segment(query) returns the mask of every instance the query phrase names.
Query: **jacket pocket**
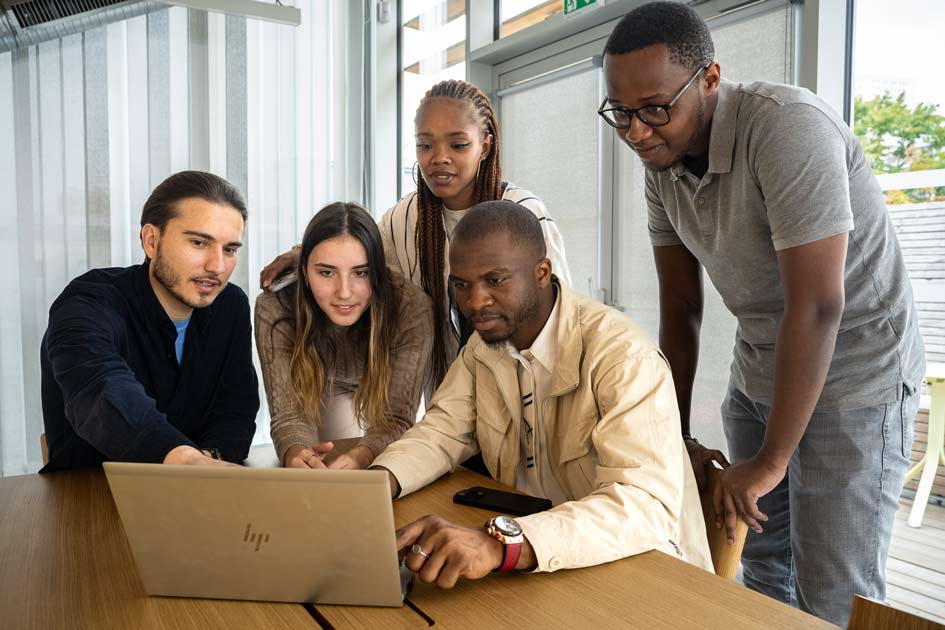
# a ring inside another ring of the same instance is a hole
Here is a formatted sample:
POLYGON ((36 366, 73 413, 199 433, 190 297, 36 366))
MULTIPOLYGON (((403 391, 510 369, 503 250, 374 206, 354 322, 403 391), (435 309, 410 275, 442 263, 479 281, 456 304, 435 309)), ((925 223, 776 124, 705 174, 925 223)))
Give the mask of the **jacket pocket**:
POLYGON ((563 434, 559 433, 561 444, 559 463, 575 498, 579 498, 596 489, 596 471, 598 460, 596 451, 593 447, 591 435, 599 419, 596 414, 584 416, 579 422, 567 427, 563 434))
POLYGON ((575 460, 588 454, 592 449, 591 434, 599 419, 596 413, 586 415, 576 422, 567 424, 558 431, 561 446, 559 460, 560 465, 575 460))

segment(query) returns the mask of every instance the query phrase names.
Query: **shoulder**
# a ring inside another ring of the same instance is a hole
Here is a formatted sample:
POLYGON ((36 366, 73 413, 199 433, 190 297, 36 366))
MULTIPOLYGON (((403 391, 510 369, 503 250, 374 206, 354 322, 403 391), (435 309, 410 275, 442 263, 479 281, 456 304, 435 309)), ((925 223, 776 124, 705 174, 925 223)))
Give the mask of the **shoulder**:
POLYGON ((807 89, 795 86, 765 82, 738 85, 738 93, 740 98, 738 118, 740 126, 744 125, 755 131, 778 130, 796 139, 807 138, 814 143, 822 141, 816 134, 817 131, 835 131, 844 136, 852 135, 847 126, 825 101, 807 89))
POLYGON ((519 187, 509 181, 503 194, 502 199, 512 201, 525 207, 531 211, 539 220, 548 221, 552 221, 549 213, 545 205, 539 197, 530 191, 519 187))
POLYGON ((658 347, 651 337, 627 315, 565 287, 566 297, 573 315, 579 324, 585 358, 603 366, 608 366, 631 359, 657 359, 662 363, 664 361, 658 347))
POLYGON ((399 271, 389 268, 389 271, 395 294, 399 296, 399 314, 402 321, 407 322, 414 318, 432 316, 432 299, 417 285, 406 280, 399 271))
POLYGON ((416 211, 417 201, 417 194, 415 191, 405 195, 392 207, 385 212, 380 221, 381 225, 389 222, 404 221, 410 213, 416 211))
POLYGON ((122 310, 125 305, 136 300, 136 293, 134 287, 134 274, 139 266, 123 268, 113 268, 93 269, 73 279, 51 305, 50 313, 61 309, 86 308, 101 313, 122 310))
POLYGON ((294 284, 289 287, 278 292, 262 292, 257 296, 255 304, 255 317, 257 324, 267 324, 271 325, 278 321, 291 315, 290 301, 290 295, 284 293, 294 291, 294 284))
POLYGON ((544 204, 538 196, 530 191, 520 187, 511 182, 508 182, 502 196, 502 200, 507 200, 524 205, 530 209, 534 206, 539 206, 544 209, 544 204))

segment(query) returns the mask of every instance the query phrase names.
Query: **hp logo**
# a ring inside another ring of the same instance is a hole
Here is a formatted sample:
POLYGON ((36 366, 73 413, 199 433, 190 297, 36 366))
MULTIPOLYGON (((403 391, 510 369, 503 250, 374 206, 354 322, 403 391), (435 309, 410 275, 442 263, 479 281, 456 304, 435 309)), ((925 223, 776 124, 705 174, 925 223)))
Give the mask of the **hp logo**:
POLYGON ((252 527, 251 523, 247 523, 244 534, 244 542, 247 542, 251 544, 255 543, 255 547, 254 551, 258 552, 263 542, 268 542, 270 538, 270 534, 266 533, 266 534, 251 531, 252 527))

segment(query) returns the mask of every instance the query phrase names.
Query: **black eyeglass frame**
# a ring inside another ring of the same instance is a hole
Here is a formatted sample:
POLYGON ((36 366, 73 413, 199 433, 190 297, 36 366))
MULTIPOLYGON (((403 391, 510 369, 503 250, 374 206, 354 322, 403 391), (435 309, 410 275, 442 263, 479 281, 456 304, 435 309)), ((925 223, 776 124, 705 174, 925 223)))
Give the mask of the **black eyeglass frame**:
POLYGON ((715 62, 710 62, 699 69, 669 102, 664 104, 648 105, 634 109, 618 106, 604 109, 609 97, 604 98, 597 112, 611 127, 618 129, 626 129, 630 127, 634 116, 644 124, 651 127, 658 127, 668 125, 671 121, 670 110, 699 76, 715 62), (663 110, 666 116, 666 122, 649 122, 640 111, 655 108, 663 110), (607 116, 607 112, 620 112, 627 116, 629 122, 625 125, 618 124, 617 121, 607 116))

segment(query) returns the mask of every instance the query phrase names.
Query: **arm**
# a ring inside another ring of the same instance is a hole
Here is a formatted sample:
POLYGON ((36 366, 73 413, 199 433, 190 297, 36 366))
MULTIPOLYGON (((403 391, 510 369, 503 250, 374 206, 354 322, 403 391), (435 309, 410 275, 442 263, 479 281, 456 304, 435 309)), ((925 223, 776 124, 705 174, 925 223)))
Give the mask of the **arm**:
POLYGON ((849 192, 848 145, 841 124, 823 111, 803 102, 778 107, 754 124, 747 159, 765 199, 765 209, 784 294, 783 313, 776 340, 772 406, 762 447, 754 457, 723 473, 722 490, 715 498, 717 519, 723 509, 731 538, 736 509, 757 532, 766 516, 757 509, 756 501, 772 490, 783 477, 790 458, 803 435, 825 383, 844 307, 844 275, 848 232, 854 228, 849 192))
POLYGON ((805 432, 826 380, 844 307, 844 272, 848 234, 842 234, 778 252, 778 262, 784 288, 784 315, 779 327, 775 351, 775 390, 762 447, 753 458, 729 468, 722 475, 722 489, 715 498, 717 516, 724 512, 730 539, 733 535, 736 513, 742 514, 749 526, 761 532, 760 522, 768 517, 757 509, 757 500, 772 490, 784 477, 789 461, 805 432))
POLYGON ((659 345, 670 365, 680 412, 680 418, 683 436, 690 436, 690 414, 692 390, 698 363, 699 341, 703 312, 703 291, 701 267, 695 257, 682 245, 653 247, 654 256, 659 285, 660 322, 659 329, 659 345))
POLYGON ((122 355, 124 328, 121 318, 102 296, 80 295, 57 301, 51 309, 45 343, 53 378, 61 391, 67 420, 78 435, 109 460, 161 463, 171 451, 180 446, 196 448, 196 444, 167 421, 166 416, 157 409, 154 399, 149 396, 122 355))
POLYGON ((248 301, 241 291, 238 304, 228 305, 229 308, 240 308, 240 315, 235 319, 220 384, 211 409, 201 430, 193 439, 202 448, 218 448, 225 460, 234 463, 242 463, 246 458, 256 430, 255 420, 259 407, 258 382, 252 358, 252 334, 248 301))
MULTIPOLYGON (((278 294, 261 294, 257 299, 255 313, 255 328, 256 342, 271 419, 270 432, 279 461, 284 465, 289 465, 288 451, 293 447, 307 448, 318 441, 317 430, 305 415, 292 387, 290 375, 290 362, 294 339, 294 330, 290 322, 282 317, 286 314, 278 294)), ((291 455, 299 455, 298 448, 291 455)))
POLYGON ((451 470, 479 450, 476 435, 475 381, 473 361, 468 343, 450 367, 442 383, 434 395, 423 419, 406 432, 401 438, 386 448, 374 461, 374 466, 386 468, 400 486, 400 497, 423 487, 451 470))
MULTIPOLYGON (((598 456, 592 492, 581 499, 564 503, 545 512, 517 519, 534 551, 539 571, 592 566, 658 548, 666 548, 671 540, 678 544, 677 534, 683 501, 685 455, 682 447, 671 374, 662 358, 654 351, 632 357, 621 351, 620 360, 591 371, 595 396, 601 416, 591 432, 591 442, 598 456)), ((580 439, 580 435, 570 432, 565 438, 580 439)))
POLYGON ((431 299, 424 293, 405 282, 405 286, 400 290, 401 302, 389 359, 390 364, 389 403, 391 426, 385 430, 369 419, 368 428, 359 445, 353 451, 340 456, 332 463, 331 468, 365 468, 391 443, 399 438, 416 422, 417 410, 426 376, 429 372, 433 340, 430 332, 433 328, 431 299))
POLYGON ((702 490, 706 482, 705 467, 716 461, 724 467, 728 465, 728 461, 720 451, 703 447, 691 434, 690 417, 692 391, 698 363, 700 333, 703 311, 703 290, 701 265, 684 245, 653 246, 654 255, 659 284, 660 312, 659 344, 671 367, 680 414, 682 432, 698 486, 702 490))

